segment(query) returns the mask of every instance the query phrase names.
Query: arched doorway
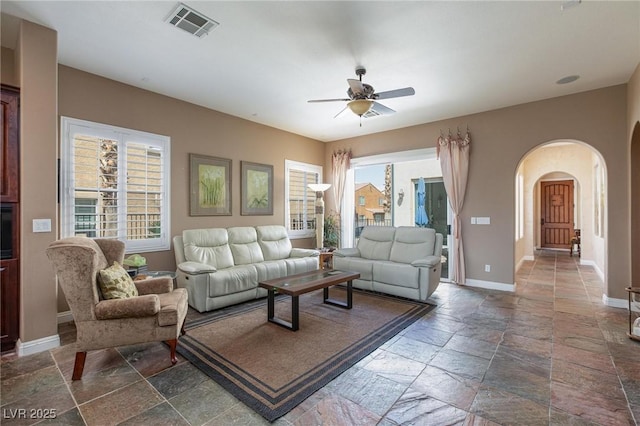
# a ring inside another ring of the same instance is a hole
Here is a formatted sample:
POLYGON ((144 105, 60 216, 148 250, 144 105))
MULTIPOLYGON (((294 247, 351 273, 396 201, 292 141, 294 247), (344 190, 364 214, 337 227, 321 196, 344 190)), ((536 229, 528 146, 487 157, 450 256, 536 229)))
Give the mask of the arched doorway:
MULTIPOLYGON (((574 205, 573 220, 575 227, 581 229, 582 251, 581 264, 592 265, 606 286, 606 208, 606 166, 600 153, 588 144, 573 140, 556 140, 538 146, 523 156, 516 170, 515 213, 516 230, 514 255, 516 272, 525 260, 533 260, 535 251, 542 246, 541 235, 542 231, 541 196, 542 181, 573 181, 575 192, 573 198, 574 205)), ((568 246, 565 254, 569 256, 568 246)))
POLYGON ((631 281, 634 286, 640 286, 640 122, 636 122, 631 139, 631 232, 631 258, 632 270, 631 281))

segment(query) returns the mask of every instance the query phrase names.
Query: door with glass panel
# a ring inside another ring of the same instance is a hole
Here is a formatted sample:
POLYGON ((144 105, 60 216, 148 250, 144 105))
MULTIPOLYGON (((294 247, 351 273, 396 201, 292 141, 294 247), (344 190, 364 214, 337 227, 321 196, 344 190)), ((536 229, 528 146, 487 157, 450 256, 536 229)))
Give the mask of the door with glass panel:
MULTIPOLYGON (((439 178, 424 179, 425 185, 424 208, 428 222, 425 226, 429 228, 433 228, 436 232, 443 235, 443 248, 442 252, 443 260, 441 277, 445 279, 449 278, 449 266, 450 264, 448 243, 450 230, 450 217, 451 219, 449 204, 443 180, 439 178)), ((416 181, 414 187, 415 195, 414 199, 418 199, 418 182, 416 181)))

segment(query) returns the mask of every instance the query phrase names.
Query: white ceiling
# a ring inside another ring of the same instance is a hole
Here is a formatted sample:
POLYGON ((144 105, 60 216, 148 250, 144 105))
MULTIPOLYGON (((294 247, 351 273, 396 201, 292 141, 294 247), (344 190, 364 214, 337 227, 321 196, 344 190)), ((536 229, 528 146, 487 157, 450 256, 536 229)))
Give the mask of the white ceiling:
POLYGON ((164 22, 178 1, 2 1, 2 46, 15 47, 18 26, 9 14, 58 30, 59 63, 263 124, 324 141, 328 141, 404 127, 628 82, 640 59, 640 1, 586 1, 561 11, 562 2, 550 1, 513 2, 257 1, 187 1, 183 2, 221 24, 202 40, 164 22), (307 104, 307 99, 346 97, 347 78, 354 78, 357 64, 368 68, 363 80, 380 92, 408 86, 415 87, 415 96, 381 101, 397 114, 360 120, 352 112, 333 118, 345 105, 340 103, 307 104), (577 82, 557 86, 556 80, 574 74, 581 75, 577 82))

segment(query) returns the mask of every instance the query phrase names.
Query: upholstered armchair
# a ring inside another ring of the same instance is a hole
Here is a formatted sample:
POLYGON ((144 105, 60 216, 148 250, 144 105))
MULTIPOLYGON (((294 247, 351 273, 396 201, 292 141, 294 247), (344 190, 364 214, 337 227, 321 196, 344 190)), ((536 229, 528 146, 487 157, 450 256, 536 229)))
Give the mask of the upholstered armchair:
POLYGON ((47 250, 47 255, 51 261, 72 313, 77 329, 76 354, 72 380, 79 380, 82 376, 87 351, 154 341, 166 341, 169 346, 172 365, 177 362, 176 348, 179 335, 184 333, 184 322, 187 311, 187 290, 180 288, 174 290, 171 278, 165 277, 151 278, 134 282, 138 295, 133 297, 104 300, 98 282, 99 273, 109 267, 115 262, 122 263, 125 249, 123 242, 111 239, 93 239, 81 237, 70 237, 53 242, 47 250))

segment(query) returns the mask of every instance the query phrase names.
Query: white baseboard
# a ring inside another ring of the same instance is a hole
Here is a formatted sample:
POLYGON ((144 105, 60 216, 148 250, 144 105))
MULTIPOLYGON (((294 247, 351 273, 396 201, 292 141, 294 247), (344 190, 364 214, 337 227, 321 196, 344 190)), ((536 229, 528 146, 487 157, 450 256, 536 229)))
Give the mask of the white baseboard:
POLYGON ((472 287, 484 288, 485 289, 496 290, 510 292, 515 292, 516 284, 508 284, 495 282, 487 281, 472 279, 467 278, 465 285, 472 287))
POLYGON ((19 338, 16 344, 16 352, 19 357, 30 355, 46 351, 60 346, 60 339, 58 334, 27 342, 22 342, 19 338))
POLYGON ((580 265, 587 266, 592 266, 598 275, 600 279, 604 282, 605 281, 605 277, 603 272, 593 260, 588 260, 580 259, 580 265))
POLYGON ((606 294, 602 294, 602 302, 607 306, 618 308, 622 308, 628 310, 628 300, 624 299, 609 298, 606 294))
POLYGON ((516 272, 521 268, 522 264, 526 261, 534 261, 535 259, 535 257, 534 256, 524 255, 517 264, 515 270, 516 272))
POLYGON ((57 315, 57 324, 60 324, 74 321, 71 311, 66 311, 64 312, 59 312, 57 315))

